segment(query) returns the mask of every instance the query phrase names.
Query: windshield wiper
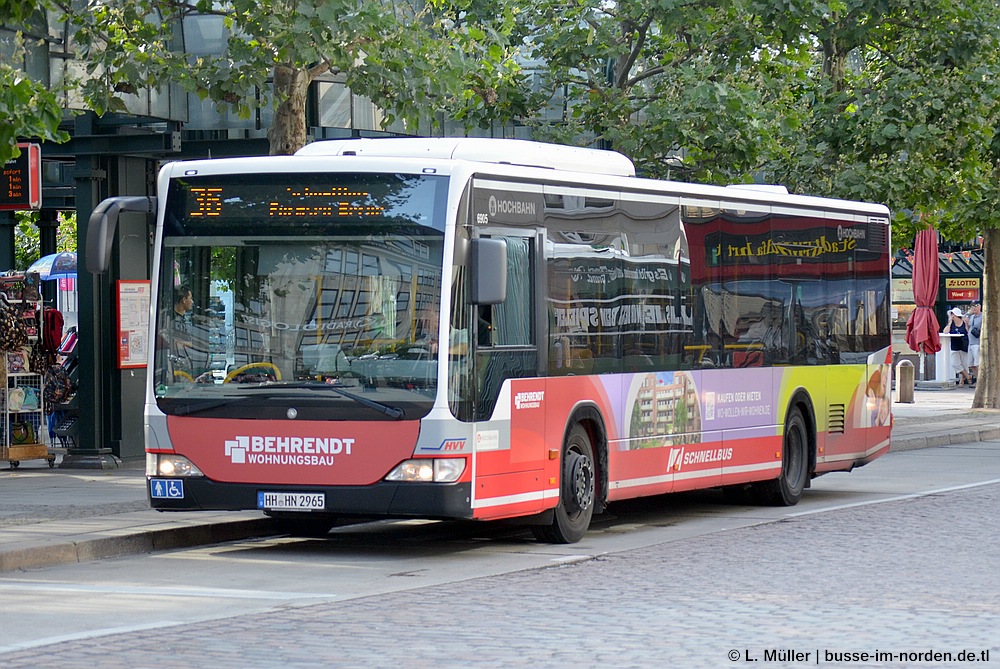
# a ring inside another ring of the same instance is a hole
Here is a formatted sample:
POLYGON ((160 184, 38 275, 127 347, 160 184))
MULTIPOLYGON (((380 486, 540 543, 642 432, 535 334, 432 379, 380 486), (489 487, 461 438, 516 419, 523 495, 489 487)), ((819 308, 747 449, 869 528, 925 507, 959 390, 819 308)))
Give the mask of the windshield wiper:
POLYGON ((228 399, 226 400, 210 402, 205 404, 187 404, 177 408, 173 413, 180 416, 190 415, 227 406, 233 403, 237 399, 228 399))
POLYGON ((401 408, 374 401, 347 391, 335 385, 327 385, 328 388, 347 398, 367 407, 381 412, 387 416, 395 420, 403 418, 405 412, 401 408))
MULTIPOLYGON (((272 383, 264 384, 267 388, 275 390, 286 389, 303 389, 313 391, 326 391, 330 390, 361 405, 379 412, 395 420, 403 418, 405 413, 403 409, 372 400, 352 393, 335 384, 297 383, 272 383)), ((255 397, 262 394, 259 392, 254 392, 255 397)))

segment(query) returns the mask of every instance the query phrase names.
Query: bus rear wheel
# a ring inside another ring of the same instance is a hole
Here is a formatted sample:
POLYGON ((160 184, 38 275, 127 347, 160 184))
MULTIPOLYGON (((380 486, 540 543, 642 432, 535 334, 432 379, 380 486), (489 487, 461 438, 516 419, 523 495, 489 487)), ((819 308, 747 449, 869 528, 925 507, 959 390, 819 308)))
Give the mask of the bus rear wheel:
POLYGON ((754 497, 760 503, 773 506, 793 506, 797 504, 808 481, 809 471, 809 443, 807 426, 799 408, 792 408, 786 420, 784 433, 781 475, 775 479, 754 484, 752 490, 754 497))
POLYGON ((576 423, 570 431, 563 448, 562 467, 560 489, 560 503, 553 512, 553 522, 549 525, 531 527, 533 533, 538 540, 550 543, 568 544, 579 542, 588 531, 593 514, 596 491, 596 482, 593 446, 589 434, 582 425, 576 423))

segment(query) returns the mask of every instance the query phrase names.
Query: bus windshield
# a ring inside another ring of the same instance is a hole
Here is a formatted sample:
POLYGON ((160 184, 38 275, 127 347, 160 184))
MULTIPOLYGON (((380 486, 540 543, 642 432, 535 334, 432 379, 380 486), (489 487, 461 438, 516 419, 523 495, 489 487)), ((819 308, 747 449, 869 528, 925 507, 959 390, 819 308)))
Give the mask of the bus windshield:
POLYGON ((437 345, 447 178, 438 176, 387 174, 268 174, 189 176, 171 180, 166 204, 156 310, 156 354, 153 384, 157 404, 166 414, 245 418, 281 418, 375 420, 420 418, 429 411, 437 390, 437 345))

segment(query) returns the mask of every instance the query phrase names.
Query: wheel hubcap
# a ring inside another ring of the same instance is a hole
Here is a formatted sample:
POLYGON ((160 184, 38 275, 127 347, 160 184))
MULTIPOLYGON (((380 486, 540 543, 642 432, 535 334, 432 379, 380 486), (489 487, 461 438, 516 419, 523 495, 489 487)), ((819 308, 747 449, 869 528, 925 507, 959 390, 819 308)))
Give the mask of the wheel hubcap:
POLYGON ((578 453, 571 453, 568 470, 569 494, 568 506, 574 511, 580 511, 589 508, 594 498, 594 473, 593 464, 589 457, 578 453))

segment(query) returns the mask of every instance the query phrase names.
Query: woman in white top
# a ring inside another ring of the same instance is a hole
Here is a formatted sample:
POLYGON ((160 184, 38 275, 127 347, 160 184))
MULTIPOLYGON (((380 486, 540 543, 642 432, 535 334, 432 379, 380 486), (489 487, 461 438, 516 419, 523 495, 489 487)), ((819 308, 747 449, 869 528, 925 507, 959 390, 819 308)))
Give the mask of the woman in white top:
POLYGON ((942 332, 943 334, 960 335, 952 338, 951 345, 952 366, 956 376, 958 385, 964 385, 971 382, 968 372, 968 351, 969 343, 968 330, 961 310, 956 307, 948 312, 950 317, 942 332))

